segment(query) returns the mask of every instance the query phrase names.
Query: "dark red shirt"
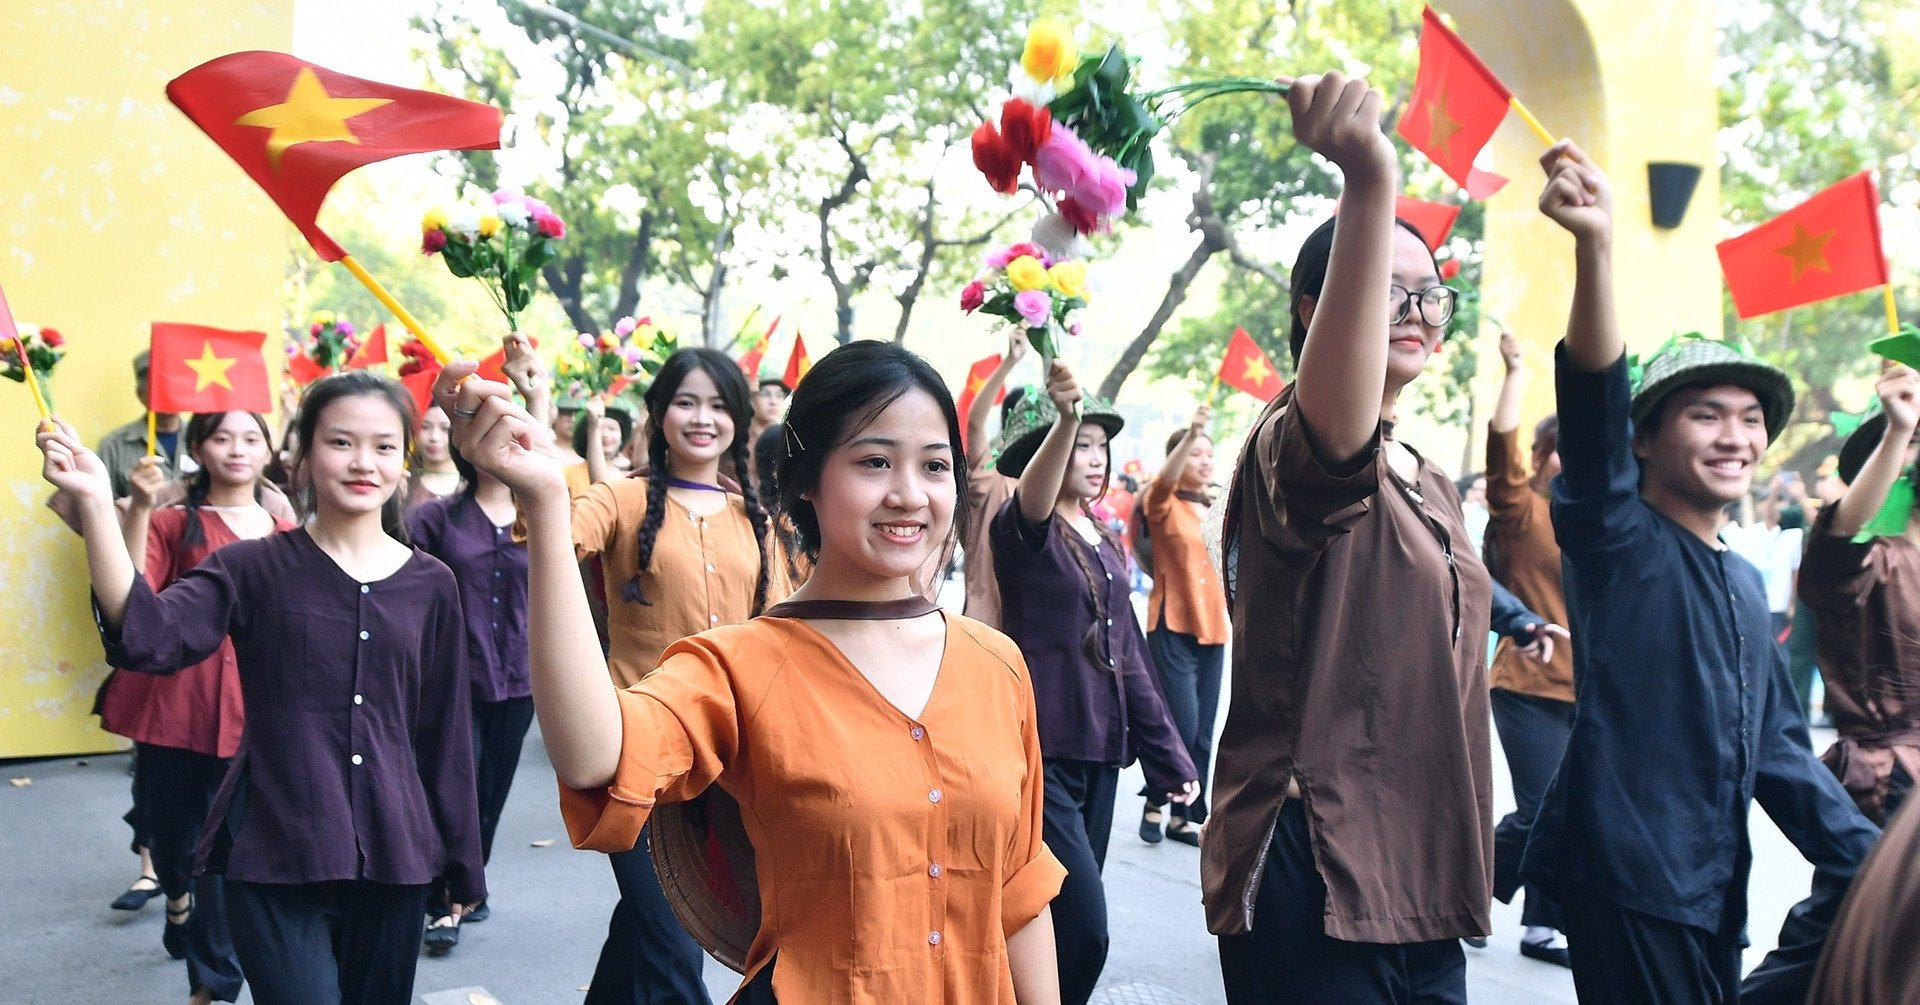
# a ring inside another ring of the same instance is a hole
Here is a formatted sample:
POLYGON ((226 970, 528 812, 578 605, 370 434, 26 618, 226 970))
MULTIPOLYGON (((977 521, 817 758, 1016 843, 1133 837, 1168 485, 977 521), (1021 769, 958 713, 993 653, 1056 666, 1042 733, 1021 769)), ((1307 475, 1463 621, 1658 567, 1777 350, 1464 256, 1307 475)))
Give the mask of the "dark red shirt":
POLYGON ((471 903, 484 899, 463 624, 455 580, 444 564, 417 550, 405 565, 381 581, 363 583, 347 575, 302 529, 221 548, 157 595, 136 575, 119 634, 100 626, 109 664, 140 672, 170 674, 208 658, 230 635, 238 666, 248 723, 239 752, 209 814, 202 851, 232 879, 273 885, 358 880, 400 885, 427 884, 444 875, 453 901, 471 903))
POLYGON ((471 496, 458 494, 429 500, 410 509, 405 516, 410 539, 415 546, 445 563, 454 573, 459 586, 466 638, 469 675, 474 702, 494 702, 531 696, 530 661, 527 634, 528 600, 528 564, 526 544, 513 540, 512 525, 496 526, 471 496))

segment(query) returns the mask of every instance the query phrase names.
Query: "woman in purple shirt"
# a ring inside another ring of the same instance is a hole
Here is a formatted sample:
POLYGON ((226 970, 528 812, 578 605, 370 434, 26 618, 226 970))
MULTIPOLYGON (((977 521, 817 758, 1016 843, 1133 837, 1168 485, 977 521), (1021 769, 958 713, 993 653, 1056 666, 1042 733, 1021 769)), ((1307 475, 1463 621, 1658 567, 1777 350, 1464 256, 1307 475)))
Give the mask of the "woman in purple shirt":
POLYGON ((1125 553, 1115 533, 1087 510, 1104 492, 1109 464, 1108 438, 1122 427, 1121 416, 1098 398, 1084 401, 1084 422, 1072 411, 1083 395, 1067 366, 1052 362, 1045 394, 1027 393, 1009 420, 997 468, 1003 476, 1019 479, 1013 496, 994 517, 989 536, 1002 602, 1001 629, 1017 643, 1031 668, 1045 772, 1045 841, 1069 872, 1053 908, 1062 1003, 1085 1005, 1103 968, 1109 944, 1102 870, 1113 816, 1119 768, 1140 757, 1147 784, 1184 805, 1199 793, 1198 775, 1153 680, 1143 634, 1132 610, 1125 553))
POLYGON ((109 664, 138 672, 171 673, 204 659, 232 637, 248 723, 239 752, 207 818, 200 856, 205 866, 222 872, 235 947, 257 1005, 408 1005, 430 885, 443 878, 456 906, 485 900, 476 802, 464 631, 456 582, 444 564, 405 545, 398 496, 412 423, 410 397, 397 383, 362 370, 323 379, 310 390, 297 428, 308 526, 221 549, 156 595, 136 573, 120 533, 105 466, 63 423, 38 435, 47 480, 79 498, 96 611, 109 664))

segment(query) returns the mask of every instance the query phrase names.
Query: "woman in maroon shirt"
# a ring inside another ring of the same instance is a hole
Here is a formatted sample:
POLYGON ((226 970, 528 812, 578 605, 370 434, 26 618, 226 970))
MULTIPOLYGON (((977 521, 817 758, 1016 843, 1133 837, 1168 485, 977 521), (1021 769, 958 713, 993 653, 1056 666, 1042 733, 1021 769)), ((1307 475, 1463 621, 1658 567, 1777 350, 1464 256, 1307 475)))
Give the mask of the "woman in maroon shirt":
POLYGON ((327 1002, 409 1005, 430 883, 442 877, 456 906, 484 900, 461 607, 454 578, 442 563, 403 544, 399 491, 412 424, 410 395, 392 380, 360 371, 323 379, 309 391, 298 429, 308 526, 220 549, 157 595, 136 571, 117 526, 106 468, 63 424, 39 433, 46 479, 79 498, 97 616, 110 664, 135 671, 167 675, 208 658, 231 636, 249 724, 236 759, 209 812, 200 860, 223 874, 236 951, 258 1005, 327 1002))
MULTIPOLYGON (((147 819, 155 868, 168 901, 163 943, 172 958, 187 960, 191 1005, 236 1000, 243 980, 227 926, 219 875, 193 876, 193 857, 207 812, 239 746, 244 718, 233 646, 224 640, 214 655, 168 678, 116 670, 103 689, 100 712, 103 728, 136 741, 135 786, 147 819)), ((155 510, 152 503, 168 477, 154 458, 145 459, 130 472, 132 494, 123 532, 133 560, 156 589, 165 587, 222 546, 292 529, 293 523, 273 517, 260 504, 261 476, 270 454, 268 425, 258 413, 236 412, 198 414, 186 425, 184 449, 200 466, 189 482, 185 504, 155 510)))

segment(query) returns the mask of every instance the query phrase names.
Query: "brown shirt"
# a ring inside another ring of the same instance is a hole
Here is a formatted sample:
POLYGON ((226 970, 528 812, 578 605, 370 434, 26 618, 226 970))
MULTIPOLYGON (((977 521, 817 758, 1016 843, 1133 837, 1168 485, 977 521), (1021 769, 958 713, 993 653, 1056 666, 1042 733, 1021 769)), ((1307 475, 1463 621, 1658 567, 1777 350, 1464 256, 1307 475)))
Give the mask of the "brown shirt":
MULTIPOLYGON (((571 517, 576 556, 582 560, 598 555, 603 571, 602 582, 608 605, 609 669, 617 686, 631 687, 656 666, 664 649, 680 639, 717 626, 743 622, 751 617, 760 556, 742 497, 729 493, 727 507, 710 516, 696 516, 669 495, 648 571, 639 577, 647 605, 626 600, 621 591, 637 570, 639 532, 647 508, 647 479, 633 476, 593 485, 573 502, 571 517)), ((785 595, 770 582, 768 604, 785 595)))
POLYGON ((1800 571, 1797 593, 1815 614, 1817 660, 1826 688, 1826 708, 1841 738, 1822 757, 1866 814, 1876 822, 1884 822, 1889 780, 1896 762, 1913 778, 1920 779, 1920 547, 1902 537, 1881 537, 1860 545, 1830 532, 1836 509, 1828 506, 1817 518, 1800 571))
POLYGON ((1920 965, 1916 965, 1914 947, 1920 944, 1920 800, 1909 800, 1893 820, 1856 876, 1826 938, 1826 944, 1812 979, 1812 993, 1806 1005, 1909 1005, 1920 1000, 1920 965))
POLYGON ((1297 781, 1313 836, 1317 869, 1328 884, 1324 931, 1334 938, 1355 942, 1406 943, 1488 934, 1493 860, 1489 697, 1485 663, 1492 591, 1484 567, 1469 546, 1457 493, 1445 475, 1421 459, 1416 482, 1405 486, 1392 474, 1378 438, 1350 474, 1328 469, 1310 447, 1288 390, 1269 405, 1240 461, 1229 516, 1228 567, 1233 585, 1232 700, 1216 763, 1216 802, 1202 849, 1202 877, 1209 927, 1215 934, 1237 934, 1259 923, 1252 910, 1260 872, 1290 780, 1297 781))
POLYGON ((963 568, 966 616, 996 628, 1001 627, 1001 601, 990 542, 990 524, 1005 502, 1012 497, 1017 480, 1001 475, 993 468, 991 452, 983 451, 975 460, 968 481, 968 531, 964 543, 963 568))
POLYGON ((1156 569, 1148 609, 1148 629, 1165 628, 1194 637, 1202 645, 1224 644, 1228 638, 1228 616, 1224 585, 1207 550, 1203 518, 1193 504, 1176 496, 1176 485, 1157 477, 1145 489, 1143 507, 1153 543, 1156 569))
POLYGON ((1019 652, 1005 636, 961 616, 946 614, 946 644, 932 694, 919 716, 908 716, 882 696, 830 641, 801 620, 767 617, 701 634, 672 646, 659 670, 620 695, 624 749, 612 784, 596 792, 561 789, 561 809, 575 846, 604 851, 631 849, 656 803, 688 800, 715 782, 738 801, 756 862, 763 921, 746 959, 748 981, 778 953, 773 989, 780 1001, 872 1005, 914 1002, 986 1005, 1015 1002, 1005 940, 1035 919, 1056 895, 1066 872, 1042 840, 1045 784, 1031 679, 1019 652))
MULTIPOLYGON (((1520 450, 1517 429, 1502 433, 1489 428, 1486 458, 1487 500, 1490 516, 1487 534, 1487 561, 1491 574, 1532 611, 1554 624, 1568 626, 1569 617, 1561 583, 1561 553, 1551 521, 1550 500, 1530 487, 1526 459, 1520 450)), ((1562 641, 1555 646, 1554 659, 1545 665, 1523 655, 1510 637, 1501 637, 1491 672, 1491 687, 1566 702, 1573 702, 1573 643, 1562 641)))

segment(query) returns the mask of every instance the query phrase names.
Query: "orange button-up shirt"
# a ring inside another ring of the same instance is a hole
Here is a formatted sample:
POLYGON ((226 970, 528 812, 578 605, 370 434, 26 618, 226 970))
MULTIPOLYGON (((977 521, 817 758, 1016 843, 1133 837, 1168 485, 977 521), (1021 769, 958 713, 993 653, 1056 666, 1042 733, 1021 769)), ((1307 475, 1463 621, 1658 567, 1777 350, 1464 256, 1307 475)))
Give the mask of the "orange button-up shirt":
POLYGON ((1148 629, 1165 627, 1174 632, 1191 635, 1202 645, 1225 644, 1228 640, 1228 613, 1224 585, 1207 549, 1203 518, 1193 505, 1175 495, 1177 486, 1163 478, 1154 478, 1143 494, 1143 510, 1149 524, 1155 571, 1148 609, 1148 629))
POLYGON ((1066 871, 1043 843, 1044 777, 1031 681, 1019 651, 1006 637, 962 616, 946 614, 946 645, 930 700, 917 718, 904 715, 827 639, 801 620, 765 617, 684 640, 671 647, 659 669, 619 695, 624 737, 619 765, 610 787, 587 792, 561 788, 561 808, 575 846, 604 852, 630 849, 656 803, 689 800, 716 782, 737 800, 755 855, 763 922, 746 960, 749 981, 778 954, 773 987, 780 1001, 874 1005, 906 1002, 981 1005, 1015 1002, 1006 939, 1040 915, 1058 891, 1066 871))

